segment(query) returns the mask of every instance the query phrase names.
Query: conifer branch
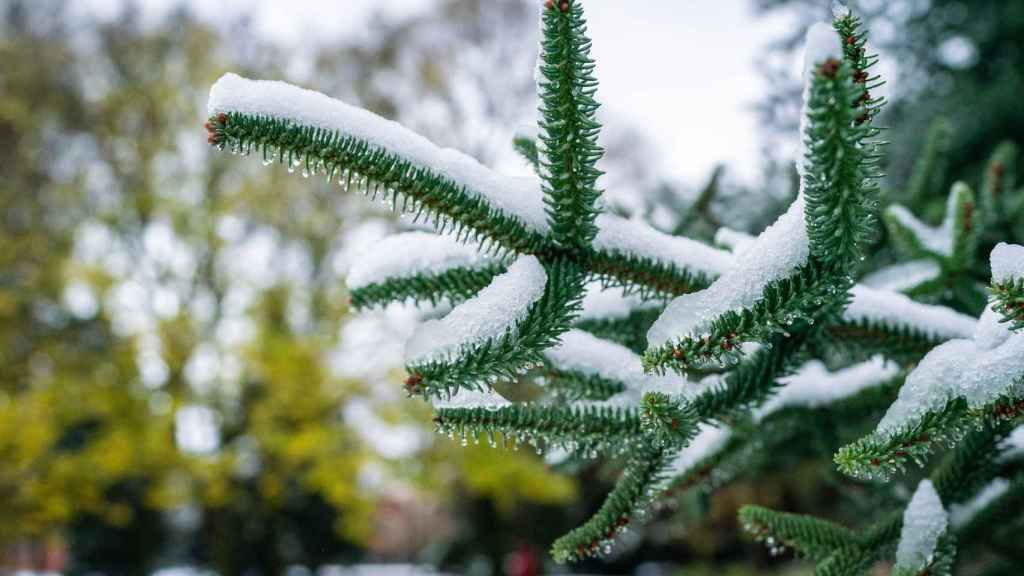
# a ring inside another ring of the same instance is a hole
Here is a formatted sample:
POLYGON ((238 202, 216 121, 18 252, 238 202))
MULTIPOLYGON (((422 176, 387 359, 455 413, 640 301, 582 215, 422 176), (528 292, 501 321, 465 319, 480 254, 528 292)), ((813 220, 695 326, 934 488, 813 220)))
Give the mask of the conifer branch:
POLYGON ((485 435, 489 437, 491 445, 495 445, 499 436, 505 444, 527 443, 547 448, 557 446, 593 457, 598 453, 616 454, 634 445, 641 432, 640 419, 636 410, 613 405, 555 406, 536 404, 528 404, 496 408, 441 408, 435 411, 434 424, 441 433, 471 439, 485 435))
POLYGON ((915 162, 906 190, 905 195, 909 202, 915 205, 927 196, 937 193, 942 187, 947 162, 952 129, 950 122, 945 117, 938 117, 931 123, 925 136, 923 147, 915 162))
POLYGON ((1009 210, 1011 206, 1009 201, 1017 182, 1017 161, 1018 151, 1015 143, 1007 141, 999 145, 990 158, 985 171, 980 197, 981 212, 984 216, 984 224, 988 226, 1001 221, 1005 221, 1007 216, 1012 214, 1009 210))
POLYGON ((619 318, 596 318, 581 320, 576 324, 577 327, 598 337, 618 343, 641 355, 647 346, 646 335, 651 325, 661 313, 662 309, 658 307, 633 310, 627 316, 619 318))
POLYGON ((772 511, 758 506, 745 506, 739 510, 739 519, 744 530, 776 551, 786 548, 791 548, 814 561, 823 561, 842 550, 856 550, 858 542, 855 534, 846 528, 831 522, 803 515, 772 511))
POLYGON ((533 169, 535 174, 540 175, 540 162, 537 142, 535 138, 520 134, 513 137, 513 146, 516 151, 533 169))
POLYGON ((542 297, 530 307, 526 317, 516 322, 514 329, 506 331, 501 337, 468 345, 452 355, 408 366, 409 377, 405 383, 408 393, 425 397, 452 395, 461 389, 484 390, 499 378, 514 379, 525 370, 544 364, 543 351, 553 346, 560 335, 567 331, 580 307, 586 274, 572 261, 563 260, 547 265, 547 283, 542 297))
POLYGON ((343 190, 360 192, 374 199, 381 198, 402 211, 415 213, 417 219, 424 217, 436 223, 439 231, 449 230, 504 249, 521 252, 537 252, 547 243, 541 231, 529 228, 519 216, 490 204, 484 191, 471 190, 436 168, 406 157, 377 143, 336 130, 301 124, 291 119, 228 110, 211 116, 207 124, 211 144, 238 154, 259 153, 265 164, 277 160, 291 169, 300 168, 305 175, 321 174, 329 181, 339 183, 343 190))
POLYGON ((356 309, 361 310, 383 306, 395 302, 429 303, 435 305, 443 300, 455 304, 470 298, 489 284, 497 276, 505 272, 506 268, 502 263, 496 262, 482 267, 466 267, 452 268, 437 274, 419 274, 415 276, 388 278, 381 282, 373 283, 350 290, 351 305, 356 309))
POLYGON ((562 0, 548 3, 542 14, 542 36, 539 67, 540 133, 539 161, 544 198, 555 244, 562 247, 580 249, 588 247, 598 230, 594 222, 598 212, 597 201, 601 194, 595 183, 601 174, 595 165, 604 153, 598 142, 600 124, 594 119, 598 104, 594 98, 598 81, 593 77, 594 61, 589 57, 591 42, 586 33, 586 25, 581 0, 562 0))
POLYGON ((635 454, 628 461, 622 475, 598 511, 584 524, 554 542, 551 552, 556 562, 576 561, 609 553, 614 539, 631 524, 642 518, 645 509, 659 492, 652 487, 663 480, 670 453, 665 449, 646 447, 638 447, 635 454))

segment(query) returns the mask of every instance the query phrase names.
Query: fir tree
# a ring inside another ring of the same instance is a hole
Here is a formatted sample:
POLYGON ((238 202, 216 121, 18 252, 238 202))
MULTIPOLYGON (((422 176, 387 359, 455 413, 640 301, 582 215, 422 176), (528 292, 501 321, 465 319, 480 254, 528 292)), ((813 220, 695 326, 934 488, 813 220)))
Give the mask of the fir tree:
MULTIPOLYGON (((935 452, 946 454, 901 510, 886 512, 862 527, 848 528, 826 520, 752 507, 741 512, 746 529, 777 551, 791 547, 817 564, 820 574, 859 574, 895 552, 900 574, 945 574, 958 559, 957 546, 984 546, 978 535, 1005 523, 1007 506, 1020 510, 1024 480, 1020 463, 1002 457, 1024 404, 1023 247, 1002 244, 992 252, 992 298, 977 280, 984 225, 1013 230, 1013 211, 999 208, 1020 201, 995 192, 1013 186, 1003 169, 990 172, 979 203, 967 183, 954 184, 944 224, 934 229, 896 205, 882 211, 890 241, 912 260, 858 281, 866 254, 877 247, 879 131, 873 123, 883 103, 871 93, 880 85, 859 19, 840 7, 832 25, 813 26, 807 37, 800 194, 787 212, 757 238, 742 238, 734 254, 608 214, 601 204, 597 88, 581 0, 545 1, 541 6, 541 47, 538 67, 539 137, 514 142, 539 178, 507 178, 365 111, 293 86, 226 75, 212 87, 208 139, 217 148, 279 162, 378 199, 431 224, 439 235, 412 232, 390 239, 354 267, 349 278, 353 306, 367 308, 398 301, 453 304, 446 316, 424 322, 407 342, 407 392, 433 402, 437 430, 470 441, 561 450, 573 458, 615 457, 624 463, 619 481, 592 519, 554 543, 551 554, 560 562, 601 555, 666 492, 712 487, 771 466, 772 454, 804 436, 816 437, 806 450, 834 452, 838 469, 854 478, 889 481, 905 474, 909 462, 928 467, 935 452), (963 284, 964 308, 986 309, 981 319, 913 298, 922 284, 951 281, 963 284), (529 402, 511 402, 492 388, 521 386, 531 379, 544 393, 529 402)), ((917 195, 941 180, 941 132, 935 133, 911 185, 917 195)), ((1013 159, 1008 147, 998 157, 1004 166, 1013 159)))

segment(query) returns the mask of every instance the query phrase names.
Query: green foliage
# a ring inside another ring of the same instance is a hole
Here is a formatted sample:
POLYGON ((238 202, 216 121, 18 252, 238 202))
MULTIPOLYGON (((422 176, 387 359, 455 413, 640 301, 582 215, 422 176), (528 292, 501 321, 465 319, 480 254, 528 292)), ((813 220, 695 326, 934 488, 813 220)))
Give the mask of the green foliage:
POLYGON ((658 493, 651 488, 663 480, 663 472, 671 455, 670 451, 658 448, 639 446, 631 455, 619 480, 600 508, 586 523, 555 541, 552 547, 552 556, 558 562, 583 559, 608 553, 615 538, 631 524, 643 518, 645 509, 658 493))
POLYGON ((265 162, 277 161, 289 167, 301 167, 304 174, 323 173, 330 182, 337 181, 344 190, 358 191, 373 198, 382 197, 406 211, 416 212, 416 219, 426 217, 440 223, 441 230, 448 229, 458 235, 466 235, 498 249, 522 251, 539 250, 546 242, 539 233, 528 228, 517 218, 490 206, 477 192, 468 191, 444 175, 355 137, 316 127, 303 126, 287 120, 232 112, 213 116, 207 123, 210 142, 220 148, 246 154, 258 152, 265 162))
POLYGON ((814 561, 824 561, 841 549, 853 549, 858 545, 854 535, 849 529, 827 521, 800 515, 776 512, 755 506, 746 506, 740 510, 739 519, 745 530, 759 540, 764 541, 767 546, 776 550, 790 548, 814 561))
POLYGON ((1012 330, 1024 330, 1024 278, 1012 278, 1004 283, 992 283, 992 294, 994 298, 993 309, 1003 316, 1003 321, 1008 323, 1012 330))
POLYGON ((647 351, 644 356, 644 365, 646 370, 662 373, 669 367, 681 373, 697 368, 725 363, 735 364, 742 355, 742 342, 766 342, 772 334, 790 334, 795 323, 814 322, 822 312, 823 304, 831 302, 842 292, 838 267, 821 265, 813 261, 798 270, 793 276, 772 282, 765 289, 762 297, 753 306, 729 311, 715 318, 701 336, 691 335, 659 348, 647 351))
POLYGON ((542 352, 555 344, 558 337, 570 328, 570 324, 581 304, 585 275, 574 262, 563 260, 547 266, 547 283, 543 297, 532 305, 526 316, 497 340, 488 340, 468 346, 452 356, 408 367, 410 375, 407 381, 407 392, 425 397, 455 394, 462 388, 474 390, 486 389, 498 377, 513 379, 521 372, 544 363, 542 352))
POLYGON ((848 63, 825 62, 811 85, 807 105, 807 129, 803 135, 806 151, 806 172, 804 176, 805 212, 812 257, 825 264, 852 266, 861 260, 862 249, 873 233, 874 210, 877 200, 877 155, 870 140, 879 132, 867 121, 875 110, 856 106, 867 96, 866 87, 856 81, 858 72, 848 63))
POLYGON ((599 105, 594 98, 598 84, 593 74, 595 65, 589 55, 591 42, 586 33, 586 25, 580 0, 553 3, 543 11, 538 86, 540 105, 540 139, 544 152, 540 159, 540 173, 553 240, 558 246, 579 249, 588 247, 597 230, 594 221, 598 212, 596 203, 601 193, 596 187, 596 182, 601 173, 595 166, 604 153, 598 142, 600 127, 594 116, 599 105))
POLYGON ((429 303, 435 305, 445 300, 455 303, 463 301, 471 297, 488 285, 494 277, 505 272, 505 265, 495 263, 481 268, 454 268, 435 275, 422 274, 403 278, 389 278, 382 282, 372 284, 350 291, 351 305, 359 310, 382 306, 395 302, 429 303))
POLYGON ((464 441, 486 435, 492 445, 497 445, 499 434, 504 444, 513 445, 521 442, 552 446, 563 446, 585 454, 616 453, 632 445, 641 430, 641 421, 635 410, 604 406, 571 407, 536 405, 516 405, 497 409, 479 408, 441 408, 436 411, 434 422, 440 431, 451 436, 458 436, 464 441))

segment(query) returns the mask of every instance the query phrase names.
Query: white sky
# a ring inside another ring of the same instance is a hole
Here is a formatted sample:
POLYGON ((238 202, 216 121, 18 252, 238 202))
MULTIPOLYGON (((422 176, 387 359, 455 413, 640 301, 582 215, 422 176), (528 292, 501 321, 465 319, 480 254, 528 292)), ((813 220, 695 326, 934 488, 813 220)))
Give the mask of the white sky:
MULTIPOLYGON (((759 134, 752 106, 761 97, 765 84, 755 69, 755 56, 772 38, 777 38, 786 22, 780 18, 755 18, 748 0, 646 0, 642 3, 625 0, 587 0, 587 11, 600 84, 598 96, 607 111, 645 130, 662 155, 664 175, 695 184, 705 180, 715 163, 725 163, 733 175, 751 183, 759 173, 759 134)), ((255 30, 289 43, 313 37, 337 38, 341 34, 366 35, 364 24, 375 9, 397 17, 429 9, 434 0, 221 0, 217 1, 190 0, 200 14, 212 20, 247 11, 252 15, 255 30)), ((157 16, 173 2, 167 0, 142 0, 151 16, 157 16)), ((119 3, 111 0, 90 0, 99 9, 119 3)))

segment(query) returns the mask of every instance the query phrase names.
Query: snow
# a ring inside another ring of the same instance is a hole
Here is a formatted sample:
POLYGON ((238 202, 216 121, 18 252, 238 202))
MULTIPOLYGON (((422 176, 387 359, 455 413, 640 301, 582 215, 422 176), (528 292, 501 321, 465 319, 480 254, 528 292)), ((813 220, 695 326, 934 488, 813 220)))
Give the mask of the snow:
POLYGON ((714 248, 688 238, 670 235, 659 231, 638 220, 631 220, 605 213, 598 216, 596 221, 598 231, 592 245, 596 249, 630 254, 650 259, 666 265, 673 265, 680 269, 692 272, 701 272, 714 277, 721 275, 731 266, 732 258, 729 253, 714 248))
POLYGON ((703 391, 708 386, 674 374, 658 375, 648 375, 644 373, 640 357, 627 348, 617 343, 598 338, 587 332, 579 330, 570 330, 561 336, 561 343, 545 351, 546 358, 556 369, 597 376, 622 383, 627 390, 612 399, 614 404, 637 404, 645 393, 657 392, 690 398, 703 391))
POLYGON ((406 344, 406 363, 415 364, 441 359, 457 353, 460 348, 500 337, 508 331, 514 329, 516 323, 525 317, 531 306, 543 296, 548 275, 538 260, 532 256, 521 256, 509 267, 507 272, 498 276, 485 288, 475 296, 457 306, 444 318, 426 321, 417 328, 406 344))
POLYGON ((679 452, 668 468, 667 478, 672 478, 686 473, 700 462, 723 448, 729 437, 729 429, 724 427, 716 427, 709 424, 701 424, 698 429, 698 433, 690 443, 679 452))
MULTIPOLYGON (((698 335, 707 324, 728 311, 751 306, 759 300, 768 284, 792 275, 801 265, 805 264, 809 255, 809 243, 804 216, 805 201, 802 191, 783 215, 735 258, 733 265, 707 289, 678 297, 672 301, 648 332, 648 344, 653 348, 666 345, 674 338, 698 335)), ((841 58, 842 51, 838 34, 826 23, 817 23, 808 30, 805 45, 804 76, 804 109, 801 115, 801 146, 806 132, 807 102, 810 84, 817 65, 829 58, 841 58)), ((797 165, 799 173, 804 174, 805 154, 802 148, 797 165)))
POLYGON ((927 567, 934 559, 935 550, 941 536, 946 532, 948 524, 948 516, 938 495, 931 481, 926 479, 919 484, 904 514, 900 540, 896 554, 896 568, 916 573, 927 567))
POLYGON ((848 17, 850 14, 850 10, 848 6, 844 3, 839 0, 832 0, 831 9, 833 16, 834 20, 839 20, 848 17))
POLYGON ((902 326, 914 328, 933 338, 943 339, 960 338, 970 338, 974 333, 978 322, 973 318, 942 306, 922 304, 913 300, 907 296, 896 292, 875 289, 862 285, 857 285, 852 290, 852 301, 843 314, 843 319, 849 322, 865 320, 884 324, 890 326, 902 326))
POLYGON ((991 302, 985 309, 977 325, 974 335, 974 340, 981 349, 989 350, 1000 345, 1010 338, 1012 334, 1008 324, 1001 322, 1001 316, 993 310, 991 302))
POLYGON ((924 283, 938 278, 941 273, 941 267, 932 259, 920 259, 884 267, 864 277, 861 282, 866 286, 876 289, 903 292, 914 288, 924 283))
POLYGON ((1005 447, 1005 451, 1003 455, 1003 459, 1012 459, 1020 456, 1024 456, 1024 424, 1014 429, 1006 440, 1005 447))
POLYGON ((715 244, 729 249, 734 255, 741 253, 751 246, 757 239, 752 235, 723 226, 718 229, 715 234, 714 239, 715 244))
POLYGON ((1008 244, 1004 242, 997 245, 991 253, 990 258, 993 282, 998 283, 1004 283, 1014 280, 1024 279, 1024 246, 1018 245, 1008 244))
POLYGON ((951 193, 948 197, 945 216, 941 225, 937 228, 926 225, 904 206, 895 204, 887 208, 887 213, 898 221, 901 225, 909 230, 920 242, 924 248, 935 254, 948 257, 952 256, 955 220, 957 212, 957 193, 951 193))
POLYGON ((803 106, 800 119, 800 147, 797 164, 797 168, 802 180, 805 175, 806 142, 804 136, 807 132, 808 112, 807 108, 812 80, 816 72, 818 66, 830 58, 842 60, 842 45, 838 34, 829 23, 820 22, 812 25, 808 30, 805 38, 803 80, 803 106))
POLYGON ((1004 478, 995 478, 967 502, 950 506, 949 515, 951 526, 955 529, 960 529, 971 521, 977 513, 983 510, 995 500, 1003 495, 1010 488, 1010 482, 1004 478))
POLYGON ((783 387, 776 395, 754 412, 754 419, 759 421, 768 415, 783 408, 797 406, 814 408, 853 396, 861 391, 889 381, 899 373, 899 369, 894 363, 887 363, 882 356, 875 356, 871 360, 831 372, 818 359, 807 363, 791 376, 779 379, 783 387))
POLYGON ((603 288, 600 282, 591 282, 587 286, 578 320, 618 319, 627 317, 633 312, 637 310, 657 307, 659 302, 651 300, 644 300, 637 294, 626 295, 623 288, 619 287, 603 288))
POLYGON ((259 116, 266 116, 333 131, 359 139, 445 176, 466 189, 468 193, 478 195, 492 206, 517 219, 535 231, 545 233, 550 231, 538 179, 503 176, 487 168, 471 157, 452 149, 443 149, 399 124, 320 93, 278 81, 252 80, 228 72, 211 87, 207 112, 212 116, 222 112, 235 112, 259 116))
POLYGON ((455 268, 478 269, 494 261, 475 247, 460 243, 451 237, 422 232, 408 232, 388 237, 376 244, 371 251, 364 252, 352 265, 346 279, 349 289, 357 289, 396 278, 408 278, 421 275, 438 275, 455 268))
POLYGON ((920 242, 924 248, 934 253, 949 257, 952 253, 952 220, 947 218, 939 228, 930 227, 920 221, 906 208, 900 205, 892 205, 887 209, 887 213, 898 221, 901 225, 909 230, 920 242))
POLYGON ((734 266, 705 290, 680 296, 673 300, 648 331, 648 344, 653 348, 665 345, 675 338, 698 334, 705 325, 728 311, 751 306, 758 301, 769 283, 792 275, 798 267, 806 263, 809 253, 809 245, 804 219, 804 199, 801 194, 787 211, 772 225, 766 229, 748 249, 736 258, 734 266))
POLYGON ((512 403, 493 391, 487 391, 471 390, 463 388, 456 393, 446 398, 434 399, 432 403, 435 409, 479 408, 485 408, 494 410, 513 405, 512 403))
POLYGON ((964 397, 971 408, 981 408, 1013 390, 1016 381, 1024 377, 1024 334, 1000 335, 997 315, 984 314, 977 328, 975 338, 950 340, 929 352, 908 377, 897 398, 878 425, 876 432, 882 434, 889 433, 910 422, 917 420, 927 412, 941 409, 948 401, 956 397, 964 397))

